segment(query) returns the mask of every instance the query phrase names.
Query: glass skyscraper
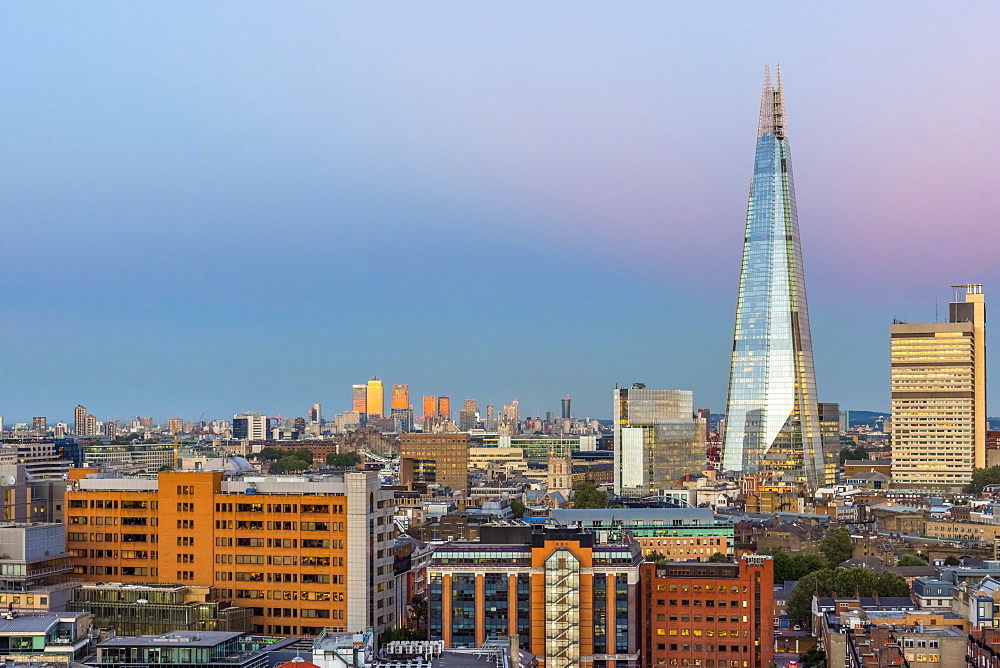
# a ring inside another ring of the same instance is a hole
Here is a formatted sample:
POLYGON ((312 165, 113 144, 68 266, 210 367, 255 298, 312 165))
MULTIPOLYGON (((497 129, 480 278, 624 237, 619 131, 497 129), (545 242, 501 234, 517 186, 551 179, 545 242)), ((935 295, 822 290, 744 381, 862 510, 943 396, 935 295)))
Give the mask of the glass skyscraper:
POLYGON ((724 436, 723 468, 728 471, 791 478, 814 489, 824 482, 824 458, 817 411, 816 385, 789 147, 786 132, 780 69, 775 87, 768 72, 764 82, 753 176, 749 197, 724 436))

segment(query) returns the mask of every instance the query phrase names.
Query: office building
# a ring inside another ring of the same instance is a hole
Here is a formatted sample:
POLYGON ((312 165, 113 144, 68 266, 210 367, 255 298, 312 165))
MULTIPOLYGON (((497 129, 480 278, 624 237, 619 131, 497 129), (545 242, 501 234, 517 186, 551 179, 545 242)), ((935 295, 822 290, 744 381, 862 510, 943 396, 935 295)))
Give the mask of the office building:
POLYGON ((892 481, 894 486, 916 488, 941 488, 956 489, 970 482, 973 468, 986 466, 986 431, 985 303, 981 284, 955 287, 955 300, 949 303, 949 322, 913 324, 897 322, 890 326, 892 481))
POLYGON ((321 403, 314 403, 312 407, 308 413, 308 418, 309 422, 317 424, 322 424, 322 418, 321 403))
POLYGON ((36 435, 43 435, 47 428, 47 418, 43 416, 39 417, 32 417, 32 429, 36 435))
POLYGON ((469 439, 466 433, 408 433, 400 435, 400 484, 407 485, 414 483, 439 484, 452 490, 468 493, 469 451, 469 439))
POLYGON ((437 416, 441 421, 451 420, 450 398, 449 396, 437 396, 437 416))
POLYGON ((425 395, 422 397, 423 413, 422 421, 426 431, 428 426, 435 421, 437 414, 437 397, 433 395, 425 395))
POLYGON ((462 431, 469 431, 475 428, 478 422, 478 408, 474 399, 466 399, 463 404, 463 408, 459 415, 459 429, 462 431))
POLYGON ((270 419, 258 413, 246 413, 241 415, 234 415, 232 431, 234 439, 241 440, 268 440, 271 425, 270 419))
POLYGON ((410 409, 409 392, 408 384, 395 384, 392 386, 391 397, 391 409, 410 409))
POLYGON ((534 654, 540 668, 569 668, 573 667, 616 668, 635 664, 639 657, 639 640, 636 623, 640 595, 639 575, 643 559, 638 545, 626 534, 609 543, 597 543, 594 534, 571 528, 484 525, 480 530, 479 543, 446 543, 434 551, 428 568, 429 594, 428 602, 429 640, 443 640, 445 647, 481 647, 489 637, 516 638, 520 648, 534 654))
POLYGON ((773 87, 768 73, 764 84, 753 175, 748 205, 723 445, 723 470, 749 475, 766 474, 788 478, 815 490, 823 483, 823 454, 817 408, 815 375, 790 155, 779 69, 777 87, 773 87))
POLYGON ((377 376, 368 381, 366 389, 366 406, 369 419, 379 418, 385 415, 384 408, 384 390, 382 381, 377 376))
POLYGON ((160 473, 156 479, 112 476, 75 468, 70 474, 71 489, 66 492, 68 549, 74 554, 74 577, 96 581, 141 584, 160 582, 215 588, 217 601, 251 609, 255 632, 284 635, 317 635, 324 627, 341 630, 374 627, 377 634, 394 624, 392 492, 381 489, 375 472, 344 472, 319 475, 262 476, 236 471, 189 471, 160 473))
POLYGON ((351 412, 355 412, 363 416, 367 414, 367 385, 352 385, 352 407, 351 412))
POLYGON ((571 399, 568 395, 562 399, 562 419, 571 419, 571 399))
POLYGON ((641 668, 653 668, 660 665, 699 666, 706 668, 766 668, 774 663, 774 590, 772 557, 747 554, 734 563, 646 563, 642 565, 641 668))
POLYGON ((115 630, 119 636, 154 635, 175 631, 250 631, 252 626, 252 609, 233 606, 216 600, 216 591, 211 588, 179 585, 141 585, 110 582, 85 584, 73 589, 73 599, 65 609, 94 614, 94 626, 115 630))
POLYGON ((0 605, 4 610, 22 613, 66 610, 75 584, 66 580, 72 570, 71 555, 66 548, 66 527, 62 524, 36 522, 19 524, 11 523, 0 525, 0 605))
POLYGON ((672 487, 686 475, 699 473, 706 468, 706 450, 703 421, 693 415, 693 395, 692 391, 650 389, 639 383, 630 388, 615 388, 613 405, 615 493, 621 496, 644 497, 658 494, 663 489, 672 487))
POLYGON ((486 422, 485 427, 487 431, 492 431, 496 429, 495 406, 492 404, 488 404, 486 411, 486 422))

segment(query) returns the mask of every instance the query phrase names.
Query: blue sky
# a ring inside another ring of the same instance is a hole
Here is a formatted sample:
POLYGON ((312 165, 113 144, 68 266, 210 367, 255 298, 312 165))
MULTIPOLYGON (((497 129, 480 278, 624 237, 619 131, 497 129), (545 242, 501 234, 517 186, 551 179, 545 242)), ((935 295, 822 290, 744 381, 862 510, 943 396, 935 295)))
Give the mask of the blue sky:
POLYGON ((248 409, 294 417, 320 401, 327 416, 348 408, 351 385, 377 374, 388 383, 409 382, 412 394, 438 394, 500 405, 518 397, 524 415, 558 409, 561 396, 572 395, 576 414, 609 417, 615 383, 695 390, 695 404, 723 412, 743 227, 763 66, 783 64, 820 398, 853 409, 888 409, 887 329, 892 318, 928 322, 949 301, 951 283, 983 282, 988 305, 997 283, 999 93, 993 82, 1000 6, 965 2, 961 11, 939 3, 328 3, 8 3, 0 23, 0 205, 4 213, 5 388, 0 411, 9 423, 40 415, 66 419, 80 402, 101 418, 226 416, 248 409))

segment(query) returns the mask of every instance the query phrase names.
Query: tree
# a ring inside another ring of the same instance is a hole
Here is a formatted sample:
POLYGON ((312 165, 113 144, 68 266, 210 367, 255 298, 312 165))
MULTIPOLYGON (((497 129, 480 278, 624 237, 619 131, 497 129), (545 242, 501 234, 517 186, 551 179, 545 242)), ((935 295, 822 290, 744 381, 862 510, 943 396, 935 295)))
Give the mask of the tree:
POLYGON ((828 567, 828 561, 823 555, 811 552, 792 554, 778 550, 772 550, 769 554, 773 557, 774 565, 774 582, 778 584, 788 581, 795 581, 810 573, 828 567))
POLYGON ((345 453, 331 453, 326 456, 326 465, 333 467, 349 467, 356 466, 361 463, 363 458, 356 452, 349 452, 345 453))
POLYGON ((663 564, 667 563, 671 561, 667 556, 660 551, 655 551, 647 554, 645 557, 646 561, 655 563, 659 564, 663 564))
POLYGON ((270 468, 270 472, 275 473, 299 472, 305 470, 311 467, 311 462, 306 462, 293 455, 287 455, 272 463, 270 468))
POLYGON ((608 496, 607 492, 600 490, 592 481, 582 481, 573 486, 573 509, 600 509, 607 508, 608 504, 608 496))
POLYGON ((992 484, 1000 484, 1000 465, 987 468, 976 468, 973 472, 971 482, 962 491, 978 495, 982 493, 985 486, 992 484))
POLYGON ((945 566, 957 566, 961 563, 959 559, 953 555, 950 555, 945 558, 944 563, 945 566))
POLYGON ((904 555, 897 560, 897 566, 926 566, 929 564, 917 555, 904 555))
POLYGON ((426 634, 426 625, 428 614, 428 603, 425 598, 418 594, 410 600, 410 615, 413 622, 413 628, 418 632, 422 631, 426 634))
POLYGON ((512 511, 514 517, 519 519, 523 517, 526 507, 524 503, 519 500, 514 499, 510 503, 510 507, 512 511))
POLYGON ((256 456, 256 458, 269 461, 276 461, 287 455, 285 451, 272 447, 264 447, 256 456))
POLYGON ((826 658, 825 651, 818 646, 814 646, 807 651, 799 655, 801 668, 825 668, 826 664, 826 658))
POLYGON ((296 457, 304 461, 310 462, 310 467, 315 458, 313 452, 305 448, 300 448, 295 450, 292 454, 296 457))
POLYGON ((829 531, 822 541, 819 549, 827 559, 831 566, 835 566, 840 563, 851 558, 853 554, 853 546, 850 533, 848 529, 844 527, 839 527, 829 531))
POLYGON ((719 552, 715 552, 714 554, 709 557, 708 562, 715 562, 720 563, 729 561, 728 557, 724 554, 719 552))
POLYGON ((846 460, 865 460, 870 459, 870 455, 864 446, 859 446, 854 448, 846 447, 841 450, 840 455, 840 463, 842 466, 846 460))

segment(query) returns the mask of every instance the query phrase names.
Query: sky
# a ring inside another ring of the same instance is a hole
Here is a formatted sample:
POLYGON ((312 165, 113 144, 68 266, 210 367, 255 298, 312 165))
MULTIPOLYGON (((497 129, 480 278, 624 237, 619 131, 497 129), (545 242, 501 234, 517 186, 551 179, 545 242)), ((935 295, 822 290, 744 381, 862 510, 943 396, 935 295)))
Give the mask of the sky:
MULTIPOLYGON (((502 405, 518 398, 522 415, 544 415, 570 394, 577 417, 610 418, 613 387, 642 381, 649 387, 693 390, 696 406, 724 412, 746 204, 764 67, 782 65, 820 399, 852 410, 888 410, 888 327, 894 318, 925 323, 946 312, 952 284, 983 283, 988 307, 999 288, 1000 89, 996 85, 1000 4, 920 2, 756 3, 128 2, 7 2, 0 11, 0 205, 4 229, 0 414, 8 424, 40 415, 69 420, 78 402, 102 419, 227 417, 245 410, 292 417, 319 401, 327 418, 350 407, 350 386, 377 375, 387 384, 408 383, 418 415, 422 393, 502 405)), ((998 378, 1000 358, 993 356, 987 374, 998 378)), ((1000 415, 1000 400, 990 398, 990 415, 1000 415)))

